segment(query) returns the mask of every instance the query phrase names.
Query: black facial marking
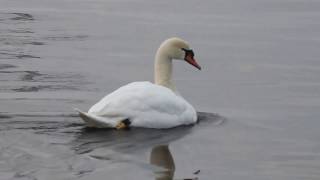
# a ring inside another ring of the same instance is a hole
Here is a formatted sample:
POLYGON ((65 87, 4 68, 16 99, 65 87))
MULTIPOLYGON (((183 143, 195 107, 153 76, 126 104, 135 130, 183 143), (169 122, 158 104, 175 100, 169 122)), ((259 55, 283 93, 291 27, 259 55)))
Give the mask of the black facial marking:
POLYGON ((182 48, 183 51, 185 51, 185 60, 187 56, 189 56, 194 57, 194 53, 192 49, 188 49, 182 48))

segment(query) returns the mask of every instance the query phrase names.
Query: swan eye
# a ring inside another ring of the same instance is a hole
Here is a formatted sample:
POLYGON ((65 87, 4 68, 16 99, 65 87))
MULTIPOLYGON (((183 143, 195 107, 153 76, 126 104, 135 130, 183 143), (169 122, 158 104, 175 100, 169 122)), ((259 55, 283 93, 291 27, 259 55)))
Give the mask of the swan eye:
POLYGON ((182 49, 185 53, 185 57, 188 56, 194 57, 194 53, 192 49, 188 49, 182 48, 182 49))

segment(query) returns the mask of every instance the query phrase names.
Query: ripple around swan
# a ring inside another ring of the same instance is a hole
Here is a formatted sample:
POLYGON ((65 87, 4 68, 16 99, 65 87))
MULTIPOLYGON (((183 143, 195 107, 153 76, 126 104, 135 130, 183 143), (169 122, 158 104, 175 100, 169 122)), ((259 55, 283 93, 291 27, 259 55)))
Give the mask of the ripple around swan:
POLYGON ((222 117, 216 114, 210 113, 200 112, 198 116, 199 116, 199 123, 195 125, 183 126, 173 128, 169 129, 157 129, 137 128, 133 128, 129 131, 117 131, 110 129, 106 129, 84 128, 78 133, 78 137, 72 143, 76 152, 81 153, 87 153, 97 148, 102 147, 108 147, 116 149, 125 152, 131 152, 143 148, 152 147, 156 145, 167 144, 171 142, 181 138, 195 130, 202 127, 205 127, 211 124, 213 126, 219 126, 223 124, 226 120, 222 117))
MULTIPOLYGON (((225 118, 217 114, 204 112, 198 112, 199 123, 195 125, 183 126, 167 129, 159 129, 133 128, 128 131, 120 131, 109 129, 101 129, 83 128, 79 131, 77 136, 70 143, 72 149, 78 154, 87 155, 92 158, 110 163, 121 162, 131 163, 153 171, 155 177, 159 177, 163 178, 172 177, 168 179, 172 179, 175 170, 174 159, 168 147, 171 143, 191 134, 206 127, 211 127, 221 126, 226 120, 225 118), (137 159, 131 154, 140 153, 145 152, 150 153, 150 163, 137 159)), ((200 170, 194 170, 193 176, 197 176, 200 170)), ((195 178, 187 178, 191 180, 195 178)))
MULTIPOLYGON (((158 165, 155 161, 149 163, 136 158, 134 154, 149 153, 151 148, 151 157, 156 159, 170 153, 169 148, 161 148, 167 146, 171 143, 205 127, 219 126, 225 122, 225 118, 213 113, 199 112, 199 123, 194 125, 184 126, 168 129, 159 129, 133 128, 128 131, 121 131, 110 129, 100 129, 86 128, 76 113, 44 113, 40 112, 36 113, 28 112, 30 113, 0 113, 0 130, 2 133, 7 132, 13 134, 19 144, 16 148, 2 143, 1 147, 7 147, 5 153, 7 156, 1 159, 10 159, 15 154, 14 163, 6 168, 11 168, 10 172, 20 173, 21 177, 38 177, 40 172, 44 170, 51 172, 43 163, 49 161, 54 163, 53 167, 59 167, 60 175, 69 175, 75 178, 88 175, 97 170, 98 165, 109 166, 109 163, 117 163, 124 162, 132 165, 139 166, 148 171, 153 171, 156 176, 168 175, 167 171, 163 171, 162 165, 158 165), (34 171, 30 171, 25 167, 26 160, 23 158, 30 158, 32 162, 30 165, 34 171), (47 136, 51 137, 49 142, 35 138, 35 135, 47 136), (25 137, 20 137, 13 132, 22 132, 19 130, 24 130, 25 137), (39 144, 40 149, 35 149, 28 144, 39 144), (16 153, 10 154, 11 150, 16 153), (31 131, 31 135, 26 133, 31 131), (72 161, 72 165, 68 164, 72 161), (87 165, 83 165, 84 161, 87 165), (23 167, 23 170, 18 169, 23 167), (18 152, 19 156, 16 156, 18 152)), ((8 134, 0 139, 6 142, 4 137, 8 137, 8 134)))
POLYGON ((211 113, 199 112, 199 123, 195 125, 178 127, 170 129, 161 129, 133 128, 129 131, 118 131, 111 129, 104 129, 86 128, 78 116, 78 114, 72 113, 45 113, 37 112, 31 113, 0 113, 0 125, 2 123, 1 130, 8 130, 21 129, 30 130, 36 133, 45 134, 57 134, 72 133, 78 137, 73 142, 73 148, 79 153, 89 152, 96 148, 110 145, 114 148, 121 149, 127 151, 139 148, 135 146, 149 146, 159 144, 166 144, 182 137, 194 130, 203 127, 207 127, 208 125, 215 126, 221 126, 226 120, 222 117, 216 114, 211 113), (148 136, 144 135, 148 134, 148 136))
MULTIPOLYGON (((52 129, 55 127, 81 127, 80 134, 84 135, 95 136, 99 137, 99 136, 110 133, 116 135, 117 133, 122 131, 116 131, 108 129, 104 129, 86 128, 80 119, 77 113, 72 113, 38 112, 14 113, 4 112, 0 112, 0 119, 4 119, 0 122, 8 125, 15 125, 19 124, 26 127, 27 130, 29 126, 31 130, 32 129, 37 129, 38 124, 41 124, 43 130, 48 129, 52 129), (5 121, 6 118, 9 121, 5 121)), ((189 127, 206 126, 207 124, 211 124, 214 126, 219 126, 223 124, 226 120, 225 118, 217 114, 204 112, 198 112, 198 117, 199 121, 198 124, 189 126, 184 126, 176 128, 160 130, 143 128, 134 128, 130 131, 125 131, 128 137, 132 135, 131 133, 150 133, 154 131, 161 133, 168 133, 180 131, 179 128, 184 129, 184 128, 189 129, 189 127)), ((10 128, 14 130, 14 127, 10 128)), ((75 133, 79 133, 77 130, 75 133)), ((15 128, 19 129, 18 127, 15 128)))

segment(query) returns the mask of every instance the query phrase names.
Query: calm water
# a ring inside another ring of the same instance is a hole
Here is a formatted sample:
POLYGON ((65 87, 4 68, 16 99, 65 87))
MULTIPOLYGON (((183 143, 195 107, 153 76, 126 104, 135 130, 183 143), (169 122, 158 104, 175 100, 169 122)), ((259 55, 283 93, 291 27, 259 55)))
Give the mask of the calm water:
POLYGON ((311 180, 320 178, 320 118, 320 2, 315 0, 249 0, 165 1, 129 0, 125 1, 93 0, 31 0, 27 1, 9 0, 0 0, 0 180, 17 179, 44 179, 48 180, 83 179, 97 180, 104 179, 179 179, 188 178, 230 180, 274 180, 311 180), (189 41, 203 70, 198 71, 186 63, 175 62, 175 80, 180 93, 196 107, 202 120, 195 126, 163 130, 136 129, 129 131, 94 130, 85 128, 71 108, 75 107, 85 110, 106 94, 125 84, 133 81, 153 79, 153 57, 158 46, 165 38, 179 36, 189 41))

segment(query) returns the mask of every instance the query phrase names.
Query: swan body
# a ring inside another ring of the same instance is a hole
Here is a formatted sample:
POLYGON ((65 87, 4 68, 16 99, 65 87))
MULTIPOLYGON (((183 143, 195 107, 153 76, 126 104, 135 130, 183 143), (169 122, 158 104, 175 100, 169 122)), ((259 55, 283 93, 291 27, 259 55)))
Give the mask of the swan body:
POLYGON ((129 125, 133 127, 160 128, 170 128, 182 125, 192 124, 197 122, 197 115, 196 111, 177 91, 171 79, 172 71, 172 59, 183 59, 200 70, 200 67, 193 58, 193 52, 189 47, 188 43, 181 39, 177 38, 170 38, 162 43, 157 52, 155 60, 155 83, 147 82, 133 82, 121 87, 103 98, 89 109, 88 113, 77 110, 80 116, 85 122, 87 126, 101 128, 114 128, 116 127, 125 120, 127 120, 129 125))

